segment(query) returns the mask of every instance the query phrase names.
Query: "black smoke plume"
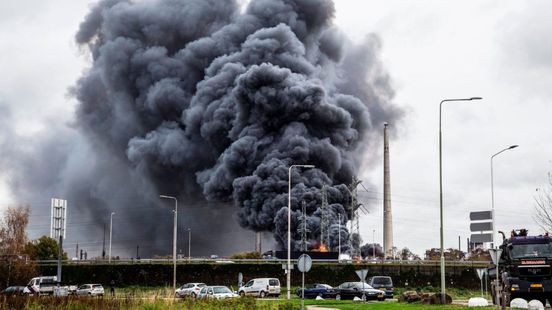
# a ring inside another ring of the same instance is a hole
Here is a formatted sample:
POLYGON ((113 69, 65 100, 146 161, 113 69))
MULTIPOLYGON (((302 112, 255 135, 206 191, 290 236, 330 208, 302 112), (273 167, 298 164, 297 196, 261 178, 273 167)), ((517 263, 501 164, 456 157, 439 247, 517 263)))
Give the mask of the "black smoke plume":
MULTIPOLYGON (((198 238, 221 233, 216 230, 236 220, 243 227, 251 230, 272 232, 280 247, 285 247, 287 234, 288 168, 296 164, 315 164, 315 169, 293 169, 291 195, 293 248, 298 249, 301 202, 306 202, 310 241, 320 237, 322 186, 328 186, 327 194, 331 247, 337 247, 338 214, 341 214, 341 236, 344 246, 348 237, 347 224, 351 197, 347 188, 365 158, 374 156, 383 122, 398 122, 402 113, 391 101, 394 94, 387 75, 378 58, 381 43, 375 35, 368 36, 361 44, 353 44, 333 24, 334 6, 331 0, 251 0, 244 11, 236 0, 154 0, 150 1, 104 0, 94 6, 81 24, 75 40, 91 57, 91 65, 71 90, 78 101, 75 125, 80 137, 61 163, 66 164, 58 178, 61 182, 56 192, 66 196, 87 216, 94 218, 93 230, 99 232, 110 209, 127 218, 124 237, 148 235, 153 241, 172 224, 171 213, 160 216, 158 210, 151 211, 147 206, 166 206, 158 200, 158 194, 171 194, 178 197, 188 222, 202 223, 210 229, 198 238), (217 214, 230 212, 234 218, 212 219, 217 214)), ((213 248, 218 248, 214 240, 204 239, 213 248)))
POLYGON ((383 258, 384 256, 382 245, 369 243, 362 245, 360 249, 361 251, 361 256, 364 258, 383 258))

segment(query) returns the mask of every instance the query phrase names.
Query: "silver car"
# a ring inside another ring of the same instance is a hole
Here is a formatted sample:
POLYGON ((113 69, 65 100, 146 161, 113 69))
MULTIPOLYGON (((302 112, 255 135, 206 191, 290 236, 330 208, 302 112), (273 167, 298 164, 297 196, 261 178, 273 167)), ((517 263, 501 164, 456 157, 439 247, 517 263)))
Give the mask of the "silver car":
POLYGON ((206 284, 204 283, 188 283, 183 285, 175 291, 175 297, 182 297, 189 296, 194 298, 198 296, 201 289, 202 288, 206 286, 206 284))
POLYGON ((79 286, 76 291, 76 295, 79 296, 104 296, 104 289, 102 285, 100 284, 85 284, 80 286, 79 286))
POLYGON ((224 286, 206 286, 201 289, 201 290, 198 296, 198 298, 210 299, 214 298, 215 299, 219 299, 234 298, 239 297, 239 295, 232 292, 228 287, 224 286))

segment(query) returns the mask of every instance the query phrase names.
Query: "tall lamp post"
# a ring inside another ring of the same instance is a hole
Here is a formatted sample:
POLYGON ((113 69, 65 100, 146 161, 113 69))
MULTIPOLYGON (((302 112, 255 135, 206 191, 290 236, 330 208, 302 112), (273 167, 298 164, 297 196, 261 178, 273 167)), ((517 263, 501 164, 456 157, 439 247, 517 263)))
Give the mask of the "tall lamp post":
POLYGON ((373 247, 373 259, 374 261, 376 257, 375 254, 375 229, 373 229, 373 245, 372 243, 373 247))
POLYGON ((492 240, 493 244, 492 248, 496 244, 495 240, 496 236, 495 217, 494 198, 494 189, 493 168, 493 161, 494 157, 508 150, 510 150, 518 147, 518 145, 512 145, 506 148, 505 148, 491 156, 491 188, 492 208, 492 219, 493 231, 493 235, 492 240))
POLYGON ((112 230, 113 216, 115 213, 116 212, 111 212, 110 217, 110 225, 109 242, 109 251, 108 262, 109 264, 111 263, 112 251, 111 253, 112 247, 112 230))
POLYGON ((441 128, 442 110, 442 106, 444 102, 464 101, 481 100, 481 97, 469 97, 471 98, 449 99, 445 99, 440 102, 439 109, 439 179, 440 201, 440 262, 441 284, 441 301, 444 305, 446 301, 445 292, 445 270, 444 247, 443 217, 443 199, 442 176, 442 132, 441 128))
POLYGON ((188 259, 190 262, 191 258, 191 228, 188 228, 188 238, 189 236, 188 245, 188 259))
POLYGON ((177 245, 177 213, 178 207, 177 198, 170 196, 164 195, 160 195, 160 198, 171 199, 175 201, 174 217, 173 238, 173 291, 177 290, 176 289, 176 257, 177 249, 176 251, 177 245))
POLYGON ((307 168, 314 168, 314 165, 290 165, 288 172, 288 225, 287 248, 287 299, 290 300, 291 298, 291 173, 292 169, 296 167, 307 168))

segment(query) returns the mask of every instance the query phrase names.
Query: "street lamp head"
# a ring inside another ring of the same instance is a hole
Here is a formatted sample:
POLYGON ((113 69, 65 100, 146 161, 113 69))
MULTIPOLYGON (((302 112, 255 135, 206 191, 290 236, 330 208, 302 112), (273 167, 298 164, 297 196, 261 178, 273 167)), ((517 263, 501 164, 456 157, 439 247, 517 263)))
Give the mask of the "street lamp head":
POLYGON ((313 168, 316 166, 312 165, 302 165, 302 167, 307 168, 313 168))
POLYGON ((111 215, 117 214, 115 212, 111 212, 111 215))
POLYGON ((472 97, 470 98, 468 99, 470 100, 482 100, 482 97, 472 97))
POLYGON ((520 145, 513 145, 509 147, 509 149, 513 149, 518 147, 520 145))

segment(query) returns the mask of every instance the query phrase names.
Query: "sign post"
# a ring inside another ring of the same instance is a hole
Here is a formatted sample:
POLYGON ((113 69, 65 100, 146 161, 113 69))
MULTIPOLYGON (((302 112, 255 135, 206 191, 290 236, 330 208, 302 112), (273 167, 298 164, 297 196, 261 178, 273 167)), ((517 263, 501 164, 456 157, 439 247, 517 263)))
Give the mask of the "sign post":
POLYGON ((62 199, 52 198, 51 201, 51 218, 50 237, 58 240, 58 256, 57 277, 58 287, 61 283, 62 279, 62 267, 63 245, 63 240, 66 235, 66 224, 67 204, 67 200, 62 199))
POLYGON ((500 309, 500 294, 501 288, 499 280, 499 261, 503 250, 501 249, 490 249, 489 252, 491 256, 492 260, 496 267, 496 277, 495 294, 496 294, 495 298, 497 306, 497 309, 500 309))
POLYGON ((238 291, 239 289, 243 284, 243 274, 240 272, 238 276, 238 291))
POLYGON ((481 291, 481 295, 483 298, 483 280, 482 280, 486 270, 487 269, 481 268, 477 269, 476 270, 477 274, 480 280, 481 291))
POLYGON ((365 288, 364 286, 366 275, 367 277, 368 269, 362 269, 360 270, 356 270, 355 272, 360 279, 362 283, 362 300, 365 301, 366 301, 365 288))
POLYGON ((304 308, 304 304, 305 276, 305 272, 307 272, 311 269, 312 265, 312 260, 309 255, 305 254, 302 254, 299 258, 297 264, 299 270, 302 274, 302 283, 301 304, 301 309, 303 310, 304 308))

